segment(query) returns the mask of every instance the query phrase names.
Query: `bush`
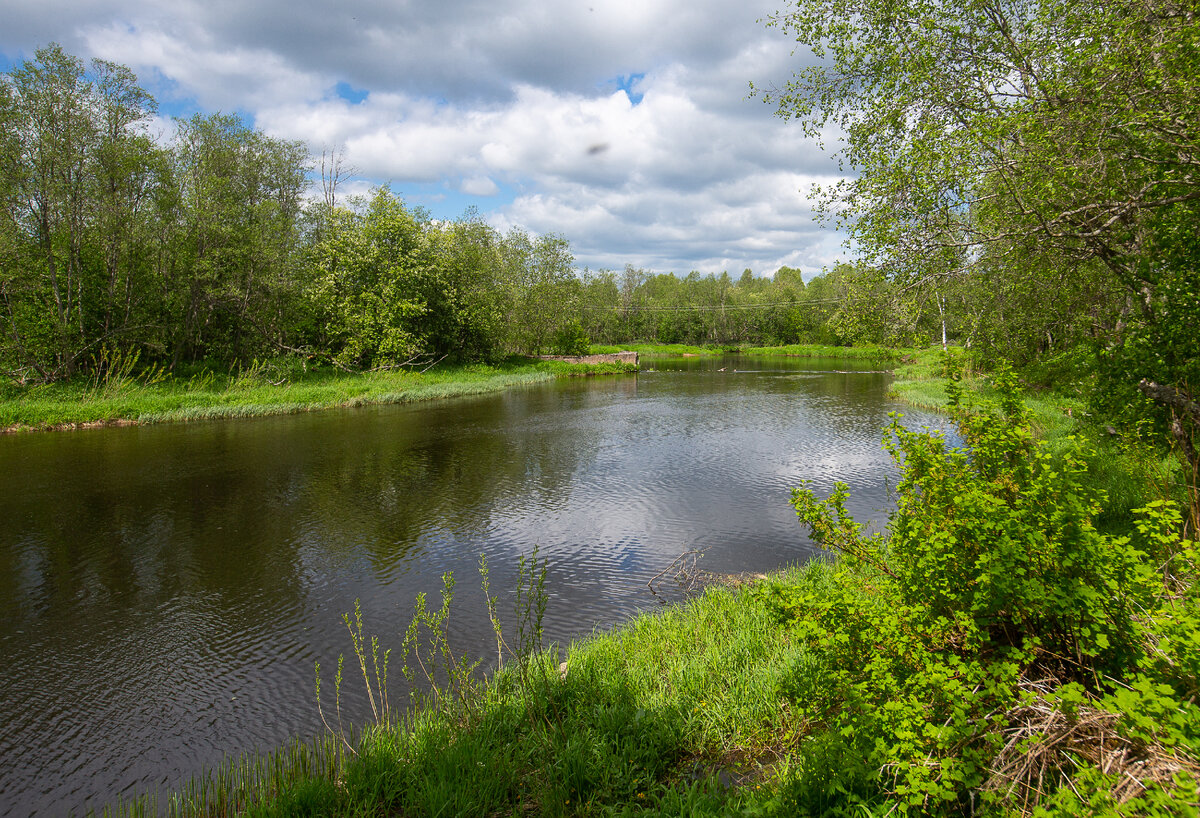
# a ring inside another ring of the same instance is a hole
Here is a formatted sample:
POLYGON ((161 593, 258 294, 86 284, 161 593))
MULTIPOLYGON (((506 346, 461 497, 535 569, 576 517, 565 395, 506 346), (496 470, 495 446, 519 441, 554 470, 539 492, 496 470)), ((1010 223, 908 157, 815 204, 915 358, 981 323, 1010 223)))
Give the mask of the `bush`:
POLYGON ((588 354, 590 343, 587 335, 578 321, 574 321, 563 326, 556 331, 552 340, 552 347, 554 354, 566 356, 583 356, 588 354))
POLYGON ((998 404, 954 411, 967 448, 950 450, 940 434, 907 431, 894 419, 884 443, 901 469, 897 506, 885 535, 866 536, 844 510, 848 492, 843 483, 822 503, 806 488, 795 490, 792 503, 818 543, 841 555, 838 587, 817 593, 777 584, 761 592, 804 646, 780 692, 802 712, 810 729, 801 746, 803 761, 783 792, 788 808, 799 814, 957 814, 991 810, 1029 814, 1042 802, 1084 815, 1089 804, 1137 805, 1152 812, 1165 804, 1194 805, 1200 730, 1195 671, 1200 625, 1192 591, 1197 555, 1195 545, 1180 538, 1180 515, 1169 502, 1155 502, 1139 510, 1137 527, 1121 536, 1098 532, 1092 521, 1106 498, 1088 482, 1083 453, 1067 451, 1052 459, 1031 436, 1027 412, 1011 371, 1002 366, 995 375, 998 404))

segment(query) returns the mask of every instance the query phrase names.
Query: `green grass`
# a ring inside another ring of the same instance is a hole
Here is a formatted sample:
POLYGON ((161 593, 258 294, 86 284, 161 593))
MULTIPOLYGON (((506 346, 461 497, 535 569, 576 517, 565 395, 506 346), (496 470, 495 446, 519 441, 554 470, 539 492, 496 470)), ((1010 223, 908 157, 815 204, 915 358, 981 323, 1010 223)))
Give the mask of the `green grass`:
POLYGON ((796 357, 861 359, 888 362, 898 361, 911 351, 872 346, 850 347, 806 344, 760 347, 741 347, 733 345, 717 346, 699 346, 683 344, 666 344, 637 342, 623 345, 592 345, 589 349, 591 354, 613 353, 621 351, 634 351, 644 354, 683 355, 719 355, 738 352, 746 354, 773 356, 792 356, 796 357))
POLYGON ((731 351, 735 351, 733 347, 705 346, 699 346, 683 344, 668 344, 638 342, 624 345, 590 345, 589 354, 611 354, 623 351, 630 351, 645 354, 672 355, 721 355, 731 351))
POLYGON ((149 378, 126 377, 105 382, 93 380, 24 387, 9 385, 0 390, 0 429, 12 431, 62 428, 119 423, 157 423, 297 413, 374 404, 413 402, 492 392, 560 377, 628 372, 634 367, 622 364, 583 364, 515 359, 496 365, 440 365, 425 372, 402 370, 350 373, 328 368, 307 370, 291 359, 225 372, 199 369, 187 376, 166 377, 159 371, 149 378))
MULTIPOLYGON (((339 756, 329 741, 294 746, 265 757, 241 759, 191 783, 167 801, 172 815, 464 815, 691 814, 719 813, 769 787, 798 723, 778 695, 779 681, 795 657, 795 646, 761 601, 747 588, 713 587, 701 596, 653 615, 645 614, 614 630, 572 643, 567 651, 565 673, 553 648, 524 663, 509 663, 484 683, 473 683, 456 706, 436 707, 431 699, 394 722, 368 728, 352 752, 339 756), (728 791, 717 776, 740 783, 728 791)), ((816 562, 780 575, 782 581, 816 587, 829 580, 829 564, 816 562)), ((136 815, 150 812, 151 799, 112 806, 104 815, 136 815)))
POLYGON ((815 358, 838 358, 872 360, 886 362, 894 362, 900 360, 909 350, 904 350, 873 346, 861 346, 851 347, 810 344, 791 345, 770 347, 755 347, 743 348, 741 351, 747 354, 789 356, 815 358))
MULTIPOLYGON (((945 389, 947 384, 943 369, 943 352, 939 346, 916 350, 905 350, 900 364, 895 371, 896 379, 890 387, 890 394, 914 406, 935 411, 948 411, 948 402, 945 389)), ((1078 397, 1044 391, 1026 394, 1025 402, 1031 413, 1034 432, 1047 440, 1069 435, 1078 430, 1078 422, 1086 413, 1086 406, 1078 397)), ((993 399, 996 395, 986 375, 975 371, 970 365, 961 348, 952 348, 952 352, 960 356, 964 367, 962 384, 967 402, 993 399)))
MULTIPOLYGON (((1074 382, 1069 382, 1067 393, 1045 388, 1027 392, 1024 397, 1034 434, 1044 441, 1046 451, 1057 457, 1066 451, 1075 449, 1077 441, 1084 441, 1083 455, 1088 467, 1088 481, 1104 491, 1107 501, 1096 522, 1102 530, 1118 530, 1128 526, 1135 517, 1131 511, 1161 497, 1170 497, 1187 507, 1186 483, 1179 460, 1166 451, 1159 451, 1132 438, 1110 435, 1107 425, 1092 417, 1074 382)), ((943 366, 943 352, 939 346, 907 352, 895 372, 897 379, 890 387, 891 395, 915 407, 941 412, 949 410, 943 366)), ((987 374, 975 371, 961 348, 951 348, 962 359, 964 368, 962 382, 964 402, 976 404, 994 399, 995 393, 987 374)))

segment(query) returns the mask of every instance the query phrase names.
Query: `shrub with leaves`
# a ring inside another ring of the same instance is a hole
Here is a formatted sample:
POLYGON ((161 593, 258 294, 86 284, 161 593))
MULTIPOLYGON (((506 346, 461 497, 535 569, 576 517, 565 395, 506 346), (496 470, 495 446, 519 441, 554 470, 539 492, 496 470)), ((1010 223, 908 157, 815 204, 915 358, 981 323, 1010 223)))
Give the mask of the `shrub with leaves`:
POLYGON ((957 389, 950 397, 965 447, 951 448, 940 433, 908 431, 894 418, 884 444, 901 468, 897 507, 884 534, 867 535, 844 509, 849 490, 841 483, 826 502, 805 488, 795 490, 792 503, 818 543, 841 556, 838 586, 819 595, 779 584, 762 592, 805 647, 782 692, 806 717, 803 762, 781 796, 799 814, 857 814, 892 811, 911 814, 1031 813, 1048 807, 1085 814, 1092 807, 1185 813, 1195 808, 1200 711, 1194 706, 1200 627, 1193 591, 1196 545, 1181 539, 1179 513, 1164 501, 1142 508, 1136 528, 1120 536, 1098 532, 1093 523, 1106 498, 1089 484, 1081 450, 1053 458, 1033 439, 1016 377, 1004 366, 994 375, 998 404, 968 409, 960 406, 957 389))

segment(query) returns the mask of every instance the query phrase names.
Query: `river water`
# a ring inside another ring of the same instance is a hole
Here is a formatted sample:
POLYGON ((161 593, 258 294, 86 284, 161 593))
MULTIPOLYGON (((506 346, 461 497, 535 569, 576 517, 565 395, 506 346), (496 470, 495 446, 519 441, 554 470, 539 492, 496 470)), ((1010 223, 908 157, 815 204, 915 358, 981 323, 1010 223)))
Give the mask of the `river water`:
POLYGON ((657 606, 645 584, 686 550, 704 549, 699 567, 715 572, 760 572, 804 561, 814 552, 788 504, 790 488, 807 479, 823 494, 840 478, 852 486, 850 509, 859 519, 885 520, 896 472, 879 442, 890 411, 905 411, 905 424, 943 426, 941 419, 906 409, 885 397, 889 376, 854 362, 772 358, 644 358, 640 375, 576 379, 431 404, 363 408, 261 419, 6 436, 0 448, 0 816, 60 815, 174 785, 233 754, 270 748, 322 730, 313 698, 315 660, 330 670, 350 643, 340 618, 360 598, 367 629, 398 648, 417 593, 436 599, 446 570, 459 580, 449 631, 459 652, 485 658, 495 650, 478 583, 479 554, 486 553, 503 618, 510 615, 518 559, 538 548, 547 565, 546 639, 563 644, 657 606))

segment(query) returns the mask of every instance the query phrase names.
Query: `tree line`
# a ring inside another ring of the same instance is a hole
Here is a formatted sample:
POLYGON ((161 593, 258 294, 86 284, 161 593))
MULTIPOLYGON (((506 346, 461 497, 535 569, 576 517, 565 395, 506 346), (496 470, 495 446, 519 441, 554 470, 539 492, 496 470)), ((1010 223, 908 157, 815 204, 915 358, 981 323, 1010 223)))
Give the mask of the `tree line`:
MULTIPOLYGON (((0 80, 0 368, 19 382, 58 380, 105 365, 114 350, 169 367, 202 362, 221 365, 279 354, 301 354, 353 370, 420 360, 490 360, 510 353, 581 352, 589 342, 616 344, 635 341, 726 345, 812 343, 909 343, 937 338, 942 317, 950 316, 951 332, 985 335, 979 328, 996 324, 969 287, 914 300, 866 266, 842 264, 806 282, 798 270, 783 267, 770 279, 751 274, 653 273, 628 266, 622 271, 577 271, 567 239, 513 230, 503 236, 472 212, 454 221, 436 220, 383 187, 366 197, 338 199, 343 166, 327 153, 320 162, 321 196, 311 196, 316 163, 303 143, 269 137, 235 116, 221 113, 174 120, 170 139, 153 134, 158 106, 127 67, 100 60, 87 64, 52 44, 0 80)), ((1058 338, 1078 311, 1065 301, 1051 325, 1024 333, 1058 338)), ((1019 305, 1012 314, 1030 318, 1019 305)))
POLYGON ((230 114, 175 119, 170 138, 155 137, 156 103, 128 68, 96 59, 87 65, 53 44, 0 77, 0 369, 17 381, 51 381, 101 366, 113 349, 167 366, 297 353, 351 370, 392 366, 415 360, 488 360, 515 353, 579 352, 590 342, 616 344, 635 341, 727 345, 826 343, 924 344, 946 337, 988 357, 1023 363, 1082 349, 1090 356, 1106 412, 1153 419, 1196 462, 1200 352, 1198 123, 1200 63, 1195 14, 1188 6, 1159 0, 1130 0, 1101 6, 1046 0, 962 8, 840 0, 805 0, 772 22, 828 56, 767 98, 814 133, 833 123, 846 135, 842 155, 856 173, 826 195, 826 208, 845 221, 864 257, 807 279, 786 266, 772 276, 576 269, 568 240, 514 230, 502 235, 472 212, 448 222, 408 205, 387 188, 339 201, 340 164, 321 160, 321 196, 310 196, 315 163, 303 143, 269 137, 230 114))
POLYGON ((471 213, 453 222, 435 220, 382 187, 366 197, 337 202, 336 174, 326 174, 324 200, 309 197, 313 161, 303 143, 269 137, 235 116, 221 113, 174 120, 174 135, 164 140, 151 133, 157 105, 128 68, 98 59, 87 65, 53 44, 2 76, 0 93, 0 368, 19 381, 59 380, 102 364, 105 350, 123 350, 169 366, 197 362, 220 363, 297 352, 351 369, 393 365, 421 356, 487 359, 512 351, 536 352, 549 345, 563 314, 556 303, 569 300, 574 261, 565 238, 535 237, 516 229, 502 236, 471 213))

